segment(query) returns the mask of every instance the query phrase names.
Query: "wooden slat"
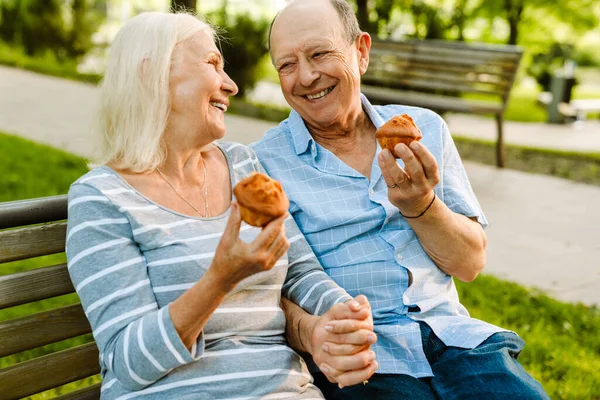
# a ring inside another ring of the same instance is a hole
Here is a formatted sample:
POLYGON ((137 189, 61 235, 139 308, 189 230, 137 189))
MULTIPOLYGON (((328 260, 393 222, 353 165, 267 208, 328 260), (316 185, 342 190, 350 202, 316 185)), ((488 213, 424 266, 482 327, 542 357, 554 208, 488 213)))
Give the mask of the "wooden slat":
MULTIPOLYGON (((418 52, 412 53, 394 52, 392 55, 398 59, 402 59, 416 61, 434 63, 454 65, 462 65, 466 66, 483 65, 498 66, 510 70, 514 69, 515 65, 514 61, 501 59, 502 60, 486 60, 479 58, 466 56, 458 58, 450 58, 440 55, 420 53, 418 52)), ((383 53, 384 54, 388 54, 380 50, 371 48, 371 52, 376 55, 383 53)))
POLYGON ((55 266, 40 268, 32 270, 8 275, 0 276, 0 309, 6 308, 28 303, 74 292, 74 288, 71 281, 68 271, 67 264, 61 264, 55 266))
POLYGON ((67 195, 62 195, 58 196, 54 196, 0 203, 0 229, 18 227, 27 225, 44 223, 58 221, 67 219, 67 195))
POLYGON ((361 85, 361 91, 368 99, 374 103, 385 104, 399 104, 431 108, 435 110, 480 113, 500 113, 503 109, 502 103, 497 103, 464 99, 448 96, 435 95, 424 93, 397 90, 381 87, 377 87, 366 85, 361 85))
POLYGON ((424 68, 418 68, 412 65, 406 64, 401 65, 393 64, 385 64, 381 63, 373 65, 370 63, 365 76, 376 75, 380 73, 393 75, 401 77, 411 77, 429 79, 435 79, 447 82, 454 82, 466 84, 480 84, 489 85, 491 89, 503 92, 509 84, 508 79, 502 77, 498 75, 489 74, 488 71, 481 71, 469 70, 459 71, 440 69, 431 70, 424 68))
POLYGON ((0 357, 2 357, 45 345, 91 332, 91 328, 80 303, 27 316, 0 322, 0 357))
POLYGON ((475 86, 465 85, 457 83, 448 83, 431 79, 430 80, 420 79, 400 78, 389 75, 385 75, 377 78, 378 85, 393 87, 408 87, 416 91, 419 89, 423 89, 432 91, 437 90, 456 92, 461 94, 466 93, 474 93, 492 96, 501 96, 502 92, 480 89, 475 86))
POLYGON ((101 384, 97 384, 90 386, 55 398, 52 400, 96 400, 100 399, 101 384))
POLYGON ((432 53, 442 54, 451 57, 457 54, 473 56, 479 58, 488 59, 501 58, 509 60, 515 60, 519 58, 523 52, 521 48, 517 46, 478 44, 453 41, 425 40, 418 40, 401 42, 381 40, 372 40, 372 48, 393 51, 432 53))
POLYGON ((97 374, 100 370, 98 358, 99 354, 95 343, 90 343, 20 363, 0 370, 0 386, 2 394, 2 399, 18 399, 97 374))
POLYGON ((62 222, 19 229, 0 231, 0 263, 24 259, 63 252, 65 247, 65 242, 67 223, 62 222))
POLYGON ((398 59, 391 55, 381 56, 379 57, 370 55, 369 66, 366 73, 368 75, 369 71, 373 66, 376 69, 388 67, 391 65, 395 68, 409 69, 413 69, 421 71, 429 71, 430 73, 439 72, 460 74, 477 73, 484 73, 493 76, 502 81, 509 80, 512 75, 514 75, 514 71, 499 67, 495 67, 487 65, 478 65, 470 66, 446 64, 434 64, 405 59, 398 59))

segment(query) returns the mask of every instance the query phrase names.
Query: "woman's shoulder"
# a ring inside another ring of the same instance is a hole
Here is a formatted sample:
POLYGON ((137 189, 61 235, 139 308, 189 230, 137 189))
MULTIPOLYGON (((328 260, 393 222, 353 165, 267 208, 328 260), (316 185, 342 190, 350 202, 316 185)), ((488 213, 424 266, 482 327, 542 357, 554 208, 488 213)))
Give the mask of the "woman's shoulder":
POLYGON ((104 166, 100 166, 92 169, 73 182, 69 190, 69 197, 84 195, 88 195, 94 193, 98 193, 98 194, 113 190, 125 189, 126 185, 116 172, 109 168, 104 166))

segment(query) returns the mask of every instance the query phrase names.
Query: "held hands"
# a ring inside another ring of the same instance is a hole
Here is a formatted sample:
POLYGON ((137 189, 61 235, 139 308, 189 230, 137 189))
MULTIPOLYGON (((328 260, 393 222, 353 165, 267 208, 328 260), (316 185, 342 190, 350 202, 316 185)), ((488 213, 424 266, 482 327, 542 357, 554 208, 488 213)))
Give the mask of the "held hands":
POLYGON ((256 273, 270 270, 289 248, 289 243, 286 237, 284 223, 287 213, 269 223, 252 243, 246 243, 239 238, 239 233, 241 222, 241 218, 238 205, 234 202, 231 206, 231 213, 224 232, 217 248, 210 269, 229 290, 233 289, 240 281, 256 273))
POLYGON ((371 309, 366 296, 360 295, 351 301, 333 306, 327 313, 316 319, 313 327, 309 349, 314 361, 330 382, 337 383, 340 387, 349 386, 366 381, 377 370, 378 365, 375 359, 375 353, 369 348, 377 340, 373 328, 373 323, 371 309))
POLYGON ((401 168, 390 151, 386 149, 382 150, 378 157, 378 162, 388 189, 388 197, 391 203, 399 209, 403 216, 417 216, 429 207, 434 199, 433 189, 440 181, 437 162, 434 156, 419 142, 413 141, 409 147, 404 144, 397 144, 394 150, 404 162, 405 168, 401 168))

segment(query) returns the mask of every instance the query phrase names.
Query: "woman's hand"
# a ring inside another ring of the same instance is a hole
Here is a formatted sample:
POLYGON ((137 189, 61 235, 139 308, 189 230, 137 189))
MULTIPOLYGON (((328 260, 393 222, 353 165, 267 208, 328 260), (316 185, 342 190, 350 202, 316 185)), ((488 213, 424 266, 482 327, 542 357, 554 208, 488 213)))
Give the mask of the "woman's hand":
POLYGON ((274 220, 264 227, 258 237, 252 243, 246 243, 239 238, 239 233, 241 222, 241 218, 238 205, 234 202, 231 206, 231 213, 225 230, 217 248, 210 270, 227 289, 231 290, 242 280, 254 274, 270 270, 289 248, 289 243, 285 235, 284 221, 288 215, 286 214, 274 220))
POLYGON ((417 216, 427 208, 434 196, 433 190, 440 180, 437 161, 427 148, 417 141, 413 141, 409 147, 404 144, 397 144, 394 150, 404 162, 405 168, 401 168, 390 151, 386 149, 382 150, 378 157, 378 162, 388 189, 388 197, 391 203, 397 207, 404 216, 417 216))
POLYGON ((366 297, 361 295, 346 303, 335 305, 325 314, 320 317, 315 317, 309 321, 313 324, 308 329, 312 332, 309 349, 314 361, 330 382, 338 383, 340 387, 349 386, 366 381, 377 369, 378 365, 375 359, 375 353, 369 348, 377 340, 373 328, 373 323, 370 305, 366 297))

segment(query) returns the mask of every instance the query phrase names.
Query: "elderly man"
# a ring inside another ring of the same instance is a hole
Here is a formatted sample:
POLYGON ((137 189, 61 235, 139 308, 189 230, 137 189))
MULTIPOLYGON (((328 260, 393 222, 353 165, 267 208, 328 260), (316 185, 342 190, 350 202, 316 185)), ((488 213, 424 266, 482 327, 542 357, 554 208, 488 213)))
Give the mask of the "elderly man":
MULTIPOLYGON (((541 385, 528 374, 516 360, 525 343, 515 334, 471 317, 459 301, 453 277, 469 282, 476 278, 486 262, 486 220, 472 191, 459 156, 444 121, 431 110, 397 105, 374 107, 360 92, 360 76, 368 67, 371 37, 360 30, 352 9, 344 0, 297 0, 291 2, 274 20, 269 38, 272 61, 278 73, 284 96, 293 109, 289 117, 252 146, 268 173, 282 182, 291 200, 290 211, 329 275, 352 295, 365 294, 371 304, 377 341, 372 348, 376 354, 378 369, 367 384, 340 388, 317 372, 314 379, 328 399, 433 399, 548 398, 541 385), (396 146, 397 161, 389 150, 381 150, 375 138, 376 129, 392 117, 403 113, 409 114, 423 133, 422 142, 396 146)), ((362 350, 358 344, 328 344, 321 349, 332 354, 350 354, 362 350)), ((296 309, 288 314, 301 332, 304 311, 296 309)), ((329 379, 346 372, 321 363, 320 367, 329 379)))

